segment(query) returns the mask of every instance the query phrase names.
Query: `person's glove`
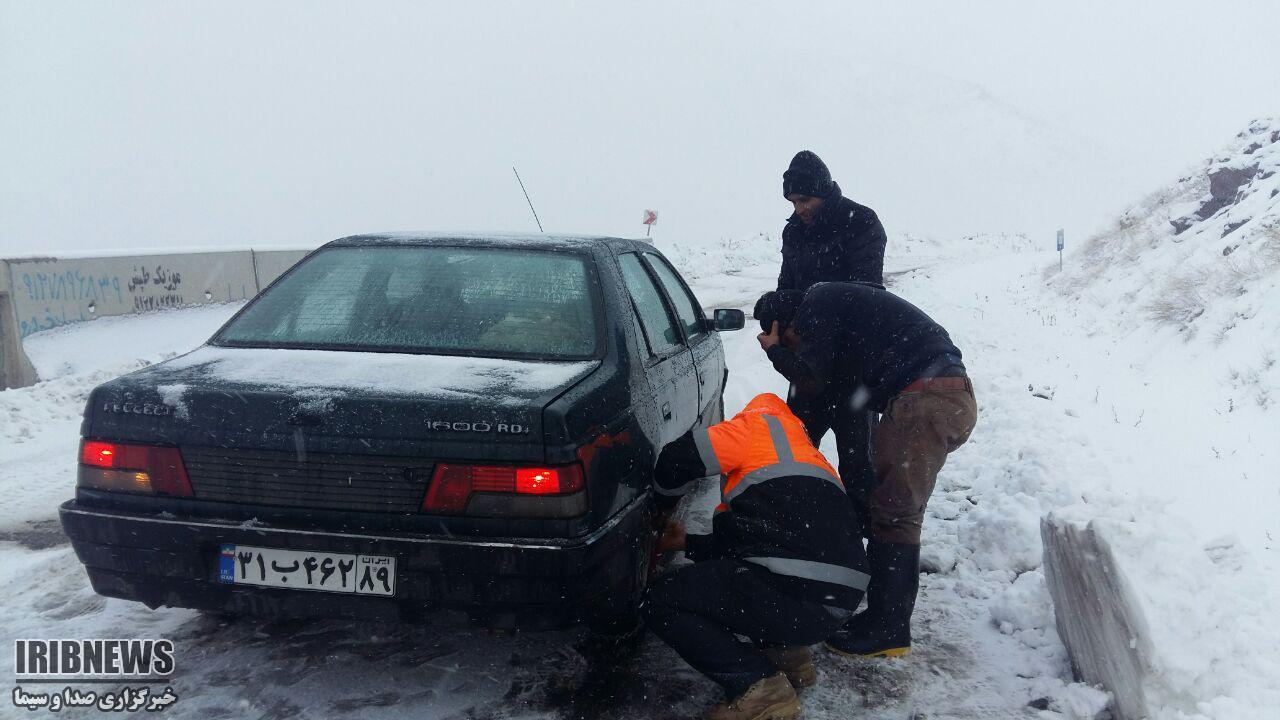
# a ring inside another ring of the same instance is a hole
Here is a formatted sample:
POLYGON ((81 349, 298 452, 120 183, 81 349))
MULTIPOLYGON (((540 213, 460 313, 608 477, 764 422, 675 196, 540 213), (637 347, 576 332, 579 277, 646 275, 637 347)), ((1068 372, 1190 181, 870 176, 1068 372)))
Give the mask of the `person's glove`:
POLYGON ((763 331, 768 332, 770 328, 771 323, 776 316, 776 312, 774 309, 777 292, 773 291, 769 291, 760 296, 756 302, 753 309, 753 317, 759 321, 763 331))

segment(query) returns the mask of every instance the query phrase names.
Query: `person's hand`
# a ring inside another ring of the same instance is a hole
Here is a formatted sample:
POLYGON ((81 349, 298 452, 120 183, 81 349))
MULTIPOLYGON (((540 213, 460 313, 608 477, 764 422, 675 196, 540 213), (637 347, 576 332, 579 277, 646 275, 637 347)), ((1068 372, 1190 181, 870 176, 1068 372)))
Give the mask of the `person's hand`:
POLYGON ((780 340, 777 321, 773 321, 770 325, 770 329, 769 333, 763 333, 758 334, 757 338, 763 350, 767 352, 771 348, 779 344, 780 340))
POLYGON ((684 550, 686 539, 686 532, 682 523, 676 520, 668 521, 664 530, 657 542, 657 548, 660 553, 671 552, 684 550))

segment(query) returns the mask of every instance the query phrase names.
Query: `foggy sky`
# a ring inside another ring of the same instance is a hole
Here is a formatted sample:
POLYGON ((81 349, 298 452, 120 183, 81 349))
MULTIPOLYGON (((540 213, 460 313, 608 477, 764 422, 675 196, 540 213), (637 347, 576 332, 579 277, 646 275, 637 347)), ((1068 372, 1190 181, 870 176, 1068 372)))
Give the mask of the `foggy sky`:
POLYGON ((1057 226, 1076 239, 1225 143, 1255 117, 1280 113, 1280 57, 1274 2, 1046 3, 912 3, 910 10, 865 3, 516 3, 21 3, 0 1, 0 255, 156 247, 312 245, 350 233, 387 230, 537 230, 510 168, 517 165, 547 230, 639 236, 644 209, 660 211, 655 234, 664 243, 703 242, 780 229, 790 209, 781 196, 781 174, 794 151, 811 148, 825 159, 848 196, 875 208, 892 235, 1022 231, 1050 242, 1057 226))

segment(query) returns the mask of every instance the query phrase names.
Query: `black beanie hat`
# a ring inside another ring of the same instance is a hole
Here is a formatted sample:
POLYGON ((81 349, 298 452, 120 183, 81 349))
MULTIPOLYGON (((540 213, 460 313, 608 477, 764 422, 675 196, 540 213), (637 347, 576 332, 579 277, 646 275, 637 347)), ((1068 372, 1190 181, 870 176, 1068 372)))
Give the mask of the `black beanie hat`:
POLYGON ((763 332, 769 332, 771 324, 775 321, 779 322, 779 332, 783 331, 793 322, 799 306, 805 294, 798 290, 768 291, 757 300, 753 310, 753 315, 760 323, 763 332))
POLYGON ((815 153, 806 150, 798 153, 793 157, 788 170, 784 174, 784 198, 794 193, 826 199, 832 197, 834 186, 829 169, 815 153))

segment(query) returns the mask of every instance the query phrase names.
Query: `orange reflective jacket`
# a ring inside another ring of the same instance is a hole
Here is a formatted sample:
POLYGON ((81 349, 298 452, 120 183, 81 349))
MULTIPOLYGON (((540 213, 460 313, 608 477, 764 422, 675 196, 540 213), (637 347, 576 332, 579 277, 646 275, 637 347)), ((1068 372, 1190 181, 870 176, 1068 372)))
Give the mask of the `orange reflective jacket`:
POLYGON ((770 392, 756 397, 735 417, 704 430, 695 430, 692 435, 708 474, 722 474, 722 502, 716 509, 718 513, 730 507, 734 499, 751 487, 774 478, 788 476, 811 476, 831 482, 843 490, 838 474, 810 441, 803 425, 782 399, 770 392))
POLYGON ((763 567, 779 577, 786 591, 821 604, 855 609, 869 580, 855 511, 837 474, 807 437, 802 423, 776 395, 766 394, 755 397, 740 414, 707 429, 694 429, 663 449, 655 468, 654 490, 668 504, 691 490, 702 477, 721 475, 721 498, 710 535, 687 534, 686 555, 694 561, 729 557, 763 567))

